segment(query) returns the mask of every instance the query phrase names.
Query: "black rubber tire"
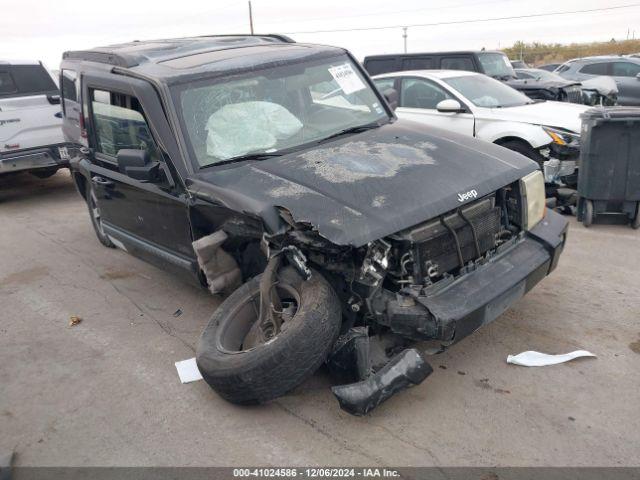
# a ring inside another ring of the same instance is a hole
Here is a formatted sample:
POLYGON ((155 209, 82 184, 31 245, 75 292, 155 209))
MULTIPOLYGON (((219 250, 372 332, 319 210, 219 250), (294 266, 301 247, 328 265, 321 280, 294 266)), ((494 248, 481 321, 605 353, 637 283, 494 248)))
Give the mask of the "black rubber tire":
POLYGON ((59 168, 56 168, 52 169, 46 169, 34 170, 29 172, 31 175, 36 177, 40 179, 45 179, 50 177, 57 173, 58 169, 59 168))
POLYGON ((640 228, 640 204, 639 202, 636 209, 636 213, 635 217, 631 223, 631 227, 636 230, 640 228))
POLYGON ((524 141, 514 140, 509 140, 498 144, 499 145, 511 150, 519 153, 537 162, 541 169, 543 169, 545 158, 532 147, 524 141))
POLYGON ((88 208, 91 222, 96 235, 101 244, 109 248, 115 248, 115 246, 104 232, 102 228, 101 221, 99 215, 99 209, 97 218, 94 209, 97 209, 95 192, 89 186, 86 197, 87 201, 86 201, 88 208))
POLYGON ((594 209, 592 200, 585 199, 584 204, 582 218, 582 222, 584 226, 588 228, 588 227, 592 225, 594 217, 594 209))
POLYGON ((218 307, 202 334, 197 347, 196 356, 197 365, 205 381, 224 399, 237 404, 250 404, 263 403, 283 395, 301 384, 315 372, 326 359, 338 336, 341 324, 341 309, 339 299, 330 284, 315 270, 308 281, 304 281, 292 267, 285 267, 278 273, 279 281, 292 286, 299 295, 298 309, 286 328, 282 329, 273 340, 245 351, 230 352, 221 347, 219 343, 228 326, 234 321, 233 313, 259 292, 259 276, 253 278, 236 290, 218 307))

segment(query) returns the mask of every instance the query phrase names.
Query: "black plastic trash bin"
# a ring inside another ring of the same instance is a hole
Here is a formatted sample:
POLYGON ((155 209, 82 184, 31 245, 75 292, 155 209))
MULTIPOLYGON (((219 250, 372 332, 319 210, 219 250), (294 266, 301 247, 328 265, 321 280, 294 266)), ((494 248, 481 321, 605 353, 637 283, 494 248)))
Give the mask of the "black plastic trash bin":
POLYGON ((582 116, 581 148, 578 185, 578 218, 586 226, 591 225, 598 214, 624 214, 633 228, 640 228, 640 108, 624 107, 602 107, 588 110, 582 116))

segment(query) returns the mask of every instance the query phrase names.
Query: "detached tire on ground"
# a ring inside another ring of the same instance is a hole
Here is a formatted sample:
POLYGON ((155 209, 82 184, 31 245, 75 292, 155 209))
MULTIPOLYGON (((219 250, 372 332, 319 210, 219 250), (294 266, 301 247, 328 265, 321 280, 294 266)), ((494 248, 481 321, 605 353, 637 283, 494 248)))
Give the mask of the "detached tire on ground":
POLYGON ((341 311, 338 297, 327 281, 316 270, 308 281, 303 280, 293 268, 287 267, 279 271, 276 289, 283 306, 288 306, 290 313, 277 334, 266 342, 259 340, 257 323, 260 297, 259 286, 260 276, 255 277, 236 290, 219 306, 202 334, 197 347, 196 358, 198 367, 205 381, 221 396, 232 403, 243 404, 263 403, 283 395, 303 382, 314 373, 326 359, 338 336, 341 322, 341 311))

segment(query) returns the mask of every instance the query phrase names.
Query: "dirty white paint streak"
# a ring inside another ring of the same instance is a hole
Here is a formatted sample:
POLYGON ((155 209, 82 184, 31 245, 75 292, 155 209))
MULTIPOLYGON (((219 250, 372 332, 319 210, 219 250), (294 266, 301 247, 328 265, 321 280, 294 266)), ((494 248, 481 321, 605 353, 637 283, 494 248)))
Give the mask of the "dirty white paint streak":
POLYGON ((423 142, 423 148, 412 146, 388 143, 370 143, 363 141, 356 141, 336 146, 307 152, 300 156, 305 161, 301 167, 314 170, 315 174, 332 183, 352 183, 363 179, 393 177, 403 168, 416 165, 432 165, 437 162, 424 150, 432 150, 437 148, 433 145, 425 145, 429 142, 423 142))

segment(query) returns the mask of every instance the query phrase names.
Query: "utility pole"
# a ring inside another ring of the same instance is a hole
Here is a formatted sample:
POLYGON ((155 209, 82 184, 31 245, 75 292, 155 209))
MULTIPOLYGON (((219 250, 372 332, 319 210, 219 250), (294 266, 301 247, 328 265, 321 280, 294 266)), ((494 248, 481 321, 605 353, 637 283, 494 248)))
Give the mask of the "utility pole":
POLYGON ((404 49, 404 53, 407 53, 407 31, 408 27, 402 27, 403 29, 403 33, 404 49))
POLYGON ((249 0, 248 3, 249 12, 249 16, 250 32, 252 36, 254 33, 253 25, 252 8, 251 0, 249 0))

